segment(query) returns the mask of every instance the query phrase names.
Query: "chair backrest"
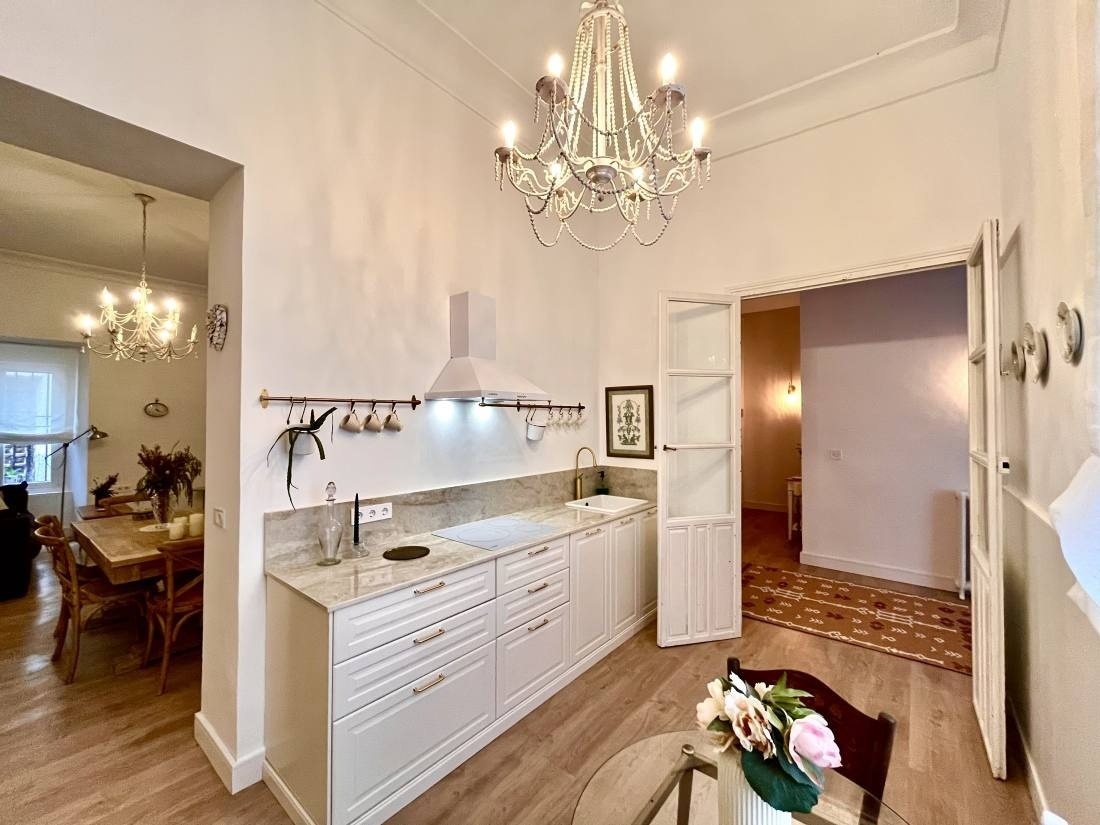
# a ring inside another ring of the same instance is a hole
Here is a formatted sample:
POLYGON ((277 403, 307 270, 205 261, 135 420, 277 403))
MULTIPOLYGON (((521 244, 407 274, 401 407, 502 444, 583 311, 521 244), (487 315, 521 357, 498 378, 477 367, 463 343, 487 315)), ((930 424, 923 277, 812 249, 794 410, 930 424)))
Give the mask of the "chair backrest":
POLYGON ((35 522, 38 527, 47 527, 51 529, 56 536, 63 536, 63 530, 59 517, 52 515, 41 515, 36 518, 35 522))
POLYGON ((878 800, 882 798, 891 757, 896 721, 891 715, 881 712, 875 717, 867 715, 851 704, 818 678, 810 674, 790 669, 751 670, 742 667, 738 658, 728 658, 728 671, 736 673, 745 681, 754 685, 759 682, 775 684, 785 672, 788 686, 811 693, 812 697, 802 701, 825 718, 833 732, 841 753, 843 766, 835 770, 873 796, 864 800, 861 822, 878 822, 878 800))
POLYGON ((164 557, 166 570, 165 577, 165 592, 169 612, 173 611, 176 601, 186 595, 191 595, 197 589, 202 587, 204 554, 204 538, 198 537, 165 542, 159 545, 157 549, 164 557))
POLYGON ((77 560, 67 539, 62 535, 57 517, 45 516, 44 519, 53 519, 53 523, 43 524, 36 529, 35 536, 42 545, 47 547, 51 555, 52 567, 61 587, 63 597, 78 608, 80 595, 79 590, 79 577, 77 560))
POLYGON ((98 506, 115 514, 127 514, 131 512, 130 508, 122 507, 118 507, 115 505, 123 505, 148 500, 148 496, 143 493, 132 493, 123 495, 105 497, 99 500, 98 506))

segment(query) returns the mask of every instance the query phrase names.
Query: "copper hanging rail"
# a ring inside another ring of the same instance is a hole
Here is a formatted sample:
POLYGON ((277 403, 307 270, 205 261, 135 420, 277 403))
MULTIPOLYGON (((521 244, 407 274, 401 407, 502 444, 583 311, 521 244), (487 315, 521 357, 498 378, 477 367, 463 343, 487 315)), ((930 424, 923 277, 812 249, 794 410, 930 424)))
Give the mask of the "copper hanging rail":
POLYGON ((330 397, 304 396, 271 396, 267 390, 263 389, 258 397, 261 407, 266 409, 270 402, 287 402, 295 405, 300 404, 305 405, 323 403, 342 404, 369 404, 383 406, 387 405, 392 406, 406 405, 414 410, 423 402, 414 395, 409 399, 395 399, 365 398, 348 396, 330 397))
POLYGON ((517 411, 524 410, 543 410, 554 411, 575 410, 578 412, 582 412, 586 409, 586 405, 579 403, 571 405, 565 404, 557 404, 550 401, 542 403, 536 402, 528 402, 514 401, 500 402, 486 401, 483 397, 478 404, 482 407, 512 409, 517 411))

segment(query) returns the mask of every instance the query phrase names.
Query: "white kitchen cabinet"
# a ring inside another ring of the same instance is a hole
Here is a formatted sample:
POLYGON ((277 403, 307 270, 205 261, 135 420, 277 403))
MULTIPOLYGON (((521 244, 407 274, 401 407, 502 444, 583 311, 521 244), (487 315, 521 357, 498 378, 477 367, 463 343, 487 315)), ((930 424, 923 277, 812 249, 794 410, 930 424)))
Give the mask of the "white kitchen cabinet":
POLYGON ((638 548, 639 540, 639 522, 637 516, 631 515, 614 521, 609 526, 610 534, 612 635, 616 635, 631 625, 639 616, 640 573, 638 548))
POLYGON ((609 529, 605 527, 596 527, 571 535, 570 540, 570 587, 572 660, 577 663, 611 639, 611 620, 610 589, 611 575, 609 529))
POLYGON ((540 617, 501 636, 497 641, 497 715, 502 715, 531 696, 566 670, 570 666, 569 615, 568 604, 563 604, 540 617))
POLYGON ((638 600, 640 605, 639 612, 641 616, 655 609, 658 596, 658 522, 657 509, 653 508, 638 516, 640 520, 638 548, 639 556, 638 566, 641 573, 639 579, 640 587, 638 600))
POLYGON ((332 727, 332 804, 334 825, 346 825, 361 816, 411 779, 491 723, 495 717, 496 680, 495 671, 495 644, 488 644, 440 668, 417 682, 405 686, 334 723, 332 727))
POLYGON ((529 585, 499 596, 496 600, 498 633, 502 634, 529 623, 550 610, 566 603, 569 599, 569 569, 563 569, 529 585))

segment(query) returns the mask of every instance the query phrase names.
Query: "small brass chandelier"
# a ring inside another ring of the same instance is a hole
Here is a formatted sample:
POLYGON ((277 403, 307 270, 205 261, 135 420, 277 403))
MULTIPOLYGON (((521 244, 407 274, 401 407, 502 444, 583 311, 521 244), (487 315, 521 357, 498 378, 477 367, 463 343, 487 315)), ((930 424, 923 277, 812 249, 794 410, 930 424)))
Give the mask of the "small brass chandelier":
POLYGON ((667 54, 660 63, 661 85, 643 99, 639 92, 631 54, 629 29, 620 3, 615 0, 595 0, 580 4, 583 15, 578 28, 569 75, 563 81, 564 59, 555 53, 548 62, 548 73, 536 83, 534 122, 543 118, 540 138, 533 152, 523 152, 516 144, 517 128, 512 121, 503 126, 504 144, 495 150, 496 179, 502 189, 504 177, 522 194, 535 238, 545 247, 555 246, 564 230, 583 247, 597 252, 613 248, 629 234, 643 246, 652 246, 663 236, 673 217, 680 193, 696 180, 701 188, 710 175, 710 150, 702 145, 704 124, 700 118, 688 123, 684 87, 675 82, 676 60, 667 54), (588 242, 579 237, 571 221, 577 213, 617 213, 624 224, 617 237, 588 242), (691 147, 676 151, 672 133, 679 130, 691 135, 691 147), (639 232, 639 224, 655 226, 651 232, 639 232))
POLYGON ((90 351, 102 357, 117 360, 132 359, 143 363, 150 360, 170 361, 183 358, 195 352, 197 337, 197 325, 193 326, 188 341, 178 346, 175 340, 180 324, 181 305, 173 298, 163 300, 163 311, 158 315, 158 308, 150 298, 152 292, 146 281, 147 259, 147 206, 155 202, 155 198, 145 193, 135 193, 134 197, 142 204, 142 255, 139 285, 130 294, 132 308, 124 313, 116 309, 116 299, 105 286, 100 295, 100 314, 98 331, 93 316, 86 314, 78 316, 76 323, 82 337, 82 351, 90 351))

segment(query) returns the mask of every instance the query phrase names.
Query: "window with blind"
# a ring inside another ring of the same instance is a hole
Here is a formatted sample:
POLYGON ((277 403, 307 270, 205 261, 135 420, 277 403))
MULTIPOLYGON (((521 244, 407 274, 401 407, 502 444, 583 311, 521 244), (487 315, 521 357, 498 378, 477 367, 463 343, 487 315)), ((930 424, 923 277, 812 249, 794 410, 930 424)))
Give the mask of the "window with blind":
POLYGON ((56 486, 53 463, 48 456, 60 444, 73 438, 76 433, 79 396, 80 351, 74 347, 26 343, 0 342, 0 458, 2 462, 2 484, 26 481, 35 489, 46 490, 56 486))

